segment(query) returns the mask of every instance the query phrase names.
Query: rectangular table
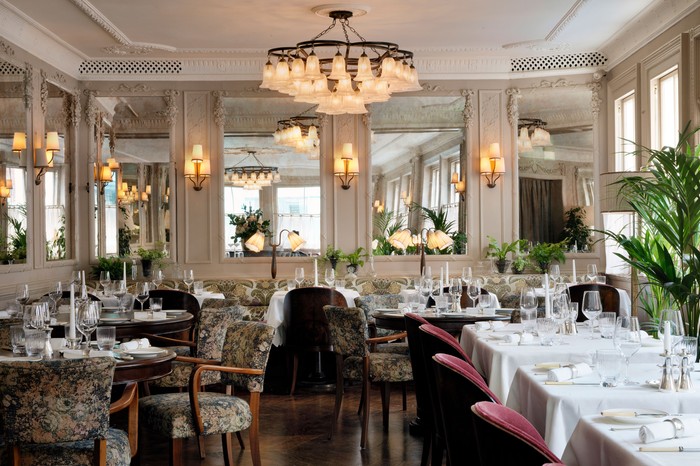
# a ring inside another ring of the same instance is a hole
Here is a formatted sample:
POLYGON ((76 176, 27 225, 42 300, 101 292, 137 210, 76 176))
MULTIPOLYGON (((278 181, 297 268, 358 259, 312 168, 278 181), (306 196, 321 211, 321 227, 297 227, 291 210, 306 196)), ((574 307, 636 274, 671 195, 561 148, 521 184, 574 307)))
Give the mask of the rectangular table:
MULTIPOLYGON (((545 385, 546 375, 545 371, 536 371, 534 366, 522 366, 516 372, 506 405, 519 412, 531 422, 540 433, 554 453, 561 456, 580 418, 587 415, 594 415, 606 409, 656 409, 671 413, 688 413, 697 412, 700 405, 700 392, 663 392, 647 384, 609 388, 600 386, 574 385, 545 385)), ((643 381, 659 378, 661 369, 655 364, 632 364, 630 368, 630 379, 643 381)), ((599 378, 595 372, 589 376, 578 378, 575 382, 598 382, 599 378)), ((695 386, 700 386, 700 373, 693 373, 692 379, 695 386)))
MULTIPOLYGON (((581 418, 578 423, 561 458, 567 466, 618 466, 631 464, 646 466, 687 466, 700 464, 700 452, 640 452, 639 447, 644 445, 650 447, 675 447, 679 446, 700 448, 700 437, 692 437, 660 441, 645 445, 639 440, 638 429, 612 431, 611 427, 618 428, 625 427, 624 425, 600 416, 594 415, 581 418)), ((693 417, 700 418, 700 414, 680 415, 680 419, 693 417)))
MULTIPOLYGON (((592 356, 597 349, 613 348, 613 340, 600 338, 600 334, 596 334, 598 338, 594 340, 589 339, 588 329, 579 324, 579 333, 575 335, 564 335, 562 339, 564 344, 553 346, 541 346, 536 338, 532 344, 522 345, 506 344, 493 337, 522 330, 522 324, 510 324, 496 332, 476 332, 474 326, 464 325, 462 332, 460 342, 463 349, 472 359, 476 367, 486 378, 492 391, 503 401, 507 399, 513 378, 519 366, 547 362, 592 362, 592 356)), ((653 346, 644 346, 631 359, 631 363, 658 362, 662 343, 650 340, 644 342, 653 346)))

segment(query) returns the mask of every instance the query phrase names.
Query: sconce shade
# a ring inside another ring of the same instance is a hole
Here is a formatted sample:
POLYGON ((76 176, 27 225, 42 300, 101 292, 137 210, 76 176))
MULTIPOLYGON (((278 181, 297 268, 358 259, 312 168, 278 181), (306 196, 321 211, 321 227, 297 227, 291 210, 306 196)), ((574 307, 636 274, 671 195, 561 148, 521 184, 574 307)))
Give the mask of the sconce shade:
POLYGON ((408 229, 404 229, 396 232, 389 237, 388 240, 391 245, 399 249, 405 250, 412 242, 412 232, 408 229))
POLYGON ((60 150, 59 139, 57 132, 47 132, 46 139, 46 152, 55 152, 60 150))
POLYGON ((551 145, 550 133, 542 128, 537 127, 533 131, 531 142, 532 146, 547 146, 551 145))
POLYGON ((198 144, 193 145, 192 156, 192 160, 203 160, 203 150, 202 145, 198 144))
POLYGON ((459 173, 455 172, 451 174, 451 184, 457 184, 459 181, 459 173))
POLYGON ((194 163, 191 161, 186 161, 185 164, 184 170, 184 174, 187 178, 189 176, 194 176, 195 169, 194 168, 194 163))
POLYGON ((342 149, 342 157, 334 160, 334 175, 340 179, 342 189, 346 190, 350 188, 350 182, 354 177, 359 175, 359 164, 357 159, 353 158, 352 145, 351 143, 344 143, 342 149))
POLYGON ((486 157, 482 157, 480 161, 480 172, 483 174, 490 173, 491 171, 491 159, 486 157))
POLYGON ((195 191, 199 191, 202 190, 204 181, 211 176, 210 160, 203 158, 203 152, 202 145, 198 144, 194 144, 192 152, 192 157, 190 161, 185 160, 184 172, 184 176, 193 183, 195 191))
POLYGON ((342 154, 343 158, 352 158, 353 154, 352 143, 344 143, 342 147, 342 154))
POLYGON ((16 151, 19 152, 27 148, 26 141, 26 134, 22 132, 15 132, 13 138, 13 142, 12 151, 16 151))
POLYGON ((145 190, 146 194, 151 195, 152 191, 151 185, 149 184, 148 186, 147 184, 145 190))
POLYGON ((529 135, 528 127, 522 127, 520 130, 520 134, 518 138, 518 152, 532 152, 533 148, 529 135))
POLYGON ((492 158, 500 158, 501 156, 499 143, 491 143, 489 147, 489 157, 492 158))
POLYGON ((141 201, 143 202, 147 202, 149 199, 148 194, 145 192, 141 192, 141 201))
POLYGON ((245 244, 251 251, 256 252, 260 252, 264 247, 265 236, 262 232, 258 231, 246 240, 245 244))
POLYGON ((100 169, 99 177, 99 181, 102 182, 106 183, 111 182, 112 178, 112 171, 109 166, 110 165, 103 165, 100 169))
POLYGON ((426 236, 427 238, 427 245, 429 249, 438 249, 443 250, 452 245, 454 241, 447 234, 440 230, 436 230, 432 231, 428 231, 426 236))
POLYGON ((499 159, 495 159, 495 163, 493 171, 497 174, 504 174, 505 172, 505 166, 504 159, 502 158, 497 158, 499 159))
MULTIPOLYGON (((505 172, 505 165, 504 158, 500 157, 498 158, 486 157, 482 157, 480 161, 480 172, 487 180, 487 187, 492 188, 496 187, 496 182, 505 172)), ((492 146, 490 152, 494 149, 492 146)))
POLYGON ((110 170, 118 170, 120 167, 119 163, 117 162, 115 158, 108 158, 106 162, 110 170))
POLYGON ((36 168, 47 168, 52 166, 52 158, 49 162, 46 152, 46 149, 42 148, 35 148, 35 162, 34 164, 36 168))
POLYGON ((290 245, 290 249, 294 252, 298 251, 306 242, 306 241, 297 234, 294 232, 289 232, 288 234, 288 238, 290 245))

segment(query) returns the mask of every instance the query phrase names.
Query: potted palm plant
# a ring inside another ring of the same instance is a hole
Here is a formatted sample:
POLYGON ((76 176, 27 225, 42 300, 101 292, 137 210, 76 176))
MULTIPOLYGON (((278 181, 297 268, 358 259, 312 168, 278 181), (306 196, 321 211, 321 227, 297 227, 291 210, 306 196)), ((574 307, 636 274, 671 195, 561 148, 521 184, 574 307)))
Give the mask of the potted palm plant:
POLYGON ((487 236, 489 243, 487 247, 486 258, 494 258, 497 269, 499 273, 505 273, 511 262, 508 258, 508 254, 517 254, 519 250, 525 247, 526 241, 521 239, 510 242, 504 242, 499 246, 495 238, 490 236, 487 236))
POLYGON ((539 243, 533 246, 529 253, 528 257, 540 273, 546 273, 549 269, 551 263, 555 260, 561 263, 565 263, 565 257, 564 253, 566 246, 566 240, 558 243, 539 243))

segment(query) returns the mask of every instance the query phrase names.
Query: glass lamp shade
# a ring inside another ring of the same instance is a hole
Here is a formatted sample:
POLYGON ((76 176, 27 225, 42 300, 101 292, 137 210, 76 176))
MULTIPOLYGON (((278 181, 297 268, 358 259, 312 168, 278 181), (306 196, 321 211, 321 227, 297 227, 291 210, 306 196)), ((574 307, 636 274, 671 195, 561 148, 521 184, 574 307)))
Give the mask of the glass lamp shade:
POLYGON ((551 145, 550 133, 542 128, 535 128, 532 136, 531 141, 532 146, 547 146, 551 145))
POLYGON ((298 251, 306 242, 306 241, 297 234, 294 232, 290 232, 288 233, 288 237, 290 244, 290 249, 294 252, 298 251))
POLYGON ((254 252, 260 252, 264 248, 264 244, 265 238, 264 234, 258 231, 250 237, 245 243, 247 248, 254 252))
POLYGON ((391 245, 399 249, 406 249, 412 242, 412 235, 410 229, 404 229, 396 232, 389 237, 388 240, 391 245))

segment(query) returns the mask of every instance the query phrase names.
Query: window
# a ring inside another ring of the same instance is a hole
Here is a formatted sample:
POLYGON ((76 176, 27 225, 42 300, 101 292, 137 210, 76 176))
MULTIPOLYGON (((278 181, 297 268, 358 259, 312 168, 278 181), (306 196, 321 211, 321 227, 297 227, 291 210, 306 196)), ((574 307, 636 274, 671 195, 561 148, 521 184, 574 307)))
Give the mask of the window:
POLYGON ((228 186, 224 186, 224 203, 225 225, 225 234, 227 251, 234 251, 236 247, 234 237, 236 226, 229 223, 229 214, 237 215, 243 213, 243 207, 245 206, 255 210, 260 208, 260 191, 254 190, 247 190, 241 187, 228 186))
POLYGON ((438 164, 427 167, 427 169, 429 176, 429 193, 428 197, 427 202, 431 209, 435 210, 439 209, 440 203, 440 170, 438 164))
POLYGON ((632 92, 616 100, 615 105, 616 116, 615 129, 615 171, 633 171, 637 169, 636 156, 630 155, 635 149, 636 132, 635 119, 635 94, 632 92))
MULTIPOLYGON (((320 251, 320 186, 296 186, 294 187, 281 187, 276 189, 277 199, 277 211, 275 215, 276 224, 274 230, 276 243, 279 239, 279 232, 285 229, 298 232, 301 237, 307 241, 302 248, 306 250, 320 251)), ((288 248, 288 244, 283 240, 281 249, 288 248)))
POLYGON ((56 166, 53 170, 48 171, 44 176, 45 208, 45 222, 46 256, 46 260, 58 260, 67 258, 66 243, 66 229, 67 219, 65 186, 67 186, 66 174, 68 171, 68 165, 61 164, 56 166))
POLYGON ((16 261, 24 261, 26 257, 27 202, 26 197, 26 173, 24 168, 16 167, 7 167, 5 170, 5 180, 12 180, 12 187, 9 198, 6 200, 7 212, 7 224, 3 220, 3 225, 6 225, 6 246, 0 248, 0 252, 14 252, 13 259, 16 261), (25 250, 17 252, 16 248, 25 250))
POLYGON ((651 139, 651 144, 653 149, 660 149, 665 146, 670 146, 675 147, 678 141, 679 125, 678 67, 674 67, 651 80, 651 139))

